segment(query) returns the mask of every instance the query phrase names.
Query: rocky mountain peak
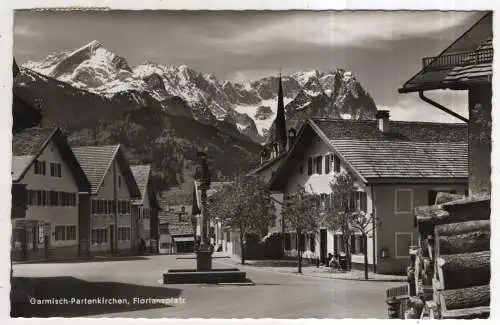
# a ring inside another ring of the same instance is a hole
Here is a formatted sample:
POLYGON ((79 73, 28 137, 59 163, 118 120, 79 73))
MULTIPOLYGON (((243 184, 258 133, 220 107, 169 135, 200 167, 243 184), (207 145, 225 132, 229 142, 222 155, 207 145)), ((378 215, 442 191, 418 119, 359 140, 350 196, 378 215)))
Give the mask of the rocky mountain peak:
MULTIPOLYGON (((260 142, 271 127, 277 110, 278 73, 249 82, 220 81, 214 74, 195 71, 186 65, 174 66, 162 65, 147 61, 131 69, 126 60, 106 49, 101 42, 95 40, 77 49, 49 55, 44 61, 26 63, 24 67, 100 96, 122 101, 128 100, 141 105, 157 106, 168 112, 176 111, 176 115, 183 115, 182 109, 187 110, 185 115, 211 125, 217 121, 224 121, 225 127, 232 124, 234 129, 250 137, 255 141, 260 142), (182 104, 173 102, 172 98, 182 99, 182 104)), ((327 72, 314 69, 282 76, 282 81, 287 117, 291 119, 299 119, 314 115, 333 117, 348 114, 356 118, 373 118, 376 108, 373 100, 350 72, 344 69, 337 69, 327 72)))

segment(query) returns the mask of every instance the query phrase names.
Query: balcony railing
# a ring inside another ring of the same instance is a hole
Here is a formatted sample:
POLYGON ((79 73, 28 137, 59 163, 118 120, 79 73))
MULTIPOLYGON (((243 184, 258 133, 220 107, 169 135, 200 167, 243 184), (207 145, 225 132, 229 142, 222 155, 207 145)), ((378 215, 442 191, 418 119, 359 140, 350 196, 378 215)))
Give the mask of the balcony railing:
POLYGON ((493 49, 484 49, 482 50, 477 50, 464 52, 454 53, 442 55, 438 57, 429 57, 423 58, 423 67, 432 70, 438 70, 445 69, 457 66, 463 66, 475 64, 487 63, 491 63, 493 59, 493 49))

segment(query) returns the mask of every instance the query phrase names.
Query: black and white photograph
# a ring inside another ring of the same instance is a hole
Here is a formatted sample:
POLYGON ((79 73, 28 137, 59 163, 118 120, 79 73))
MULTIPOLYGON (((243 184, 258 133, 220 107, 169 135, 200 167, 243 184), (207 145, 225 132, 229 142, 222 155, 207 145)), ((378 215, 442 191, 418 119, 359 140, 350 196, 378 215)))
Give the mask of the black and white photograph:
POLYGON ((371 319, 482 319, 490 317, 490 228, 493 68, 493 10, 203 10, 83 8, 40 8, 13 9, 11 65, 12 91, 12 147, 6 158, 11 164, 10 228, 5 232, 10 238, 10 318, 64 317, 176 319, 180 318, 371 319))

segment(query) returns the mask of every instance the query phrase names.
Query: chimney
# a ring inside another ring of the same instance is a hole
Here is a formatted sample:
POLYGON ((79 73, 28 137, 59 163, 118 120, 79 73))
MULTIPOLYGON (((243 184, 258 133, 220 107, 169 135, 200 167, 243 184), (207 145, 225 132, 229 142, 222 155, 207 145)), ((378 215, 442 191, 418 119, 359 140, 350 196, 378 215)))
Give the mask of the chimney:
POLYGON ((288 150, 291 150, 295 142, 296 136, 296 130, 294 128, 290 128, 288 131, 288 150))
POLYGON ((388 133, 389 131, 389 117, 390 115, 388 110, 378 110, 376 113, 376 117, 378 124, 379 130, 384 133, 388 133))

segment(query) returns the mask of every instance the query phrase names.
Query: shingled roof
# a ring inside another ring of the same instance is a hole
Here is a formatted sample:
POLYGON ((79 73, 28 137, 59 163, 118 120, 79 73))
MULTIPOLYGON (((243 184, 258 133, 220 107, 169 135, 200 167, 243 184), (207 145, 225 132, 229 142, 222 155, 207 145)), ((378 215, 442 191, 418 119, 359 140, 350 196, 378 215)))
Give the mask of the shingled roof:
POLYGON ((379 129, 377 120, 352 120, 321 118, 312 118, 311 120, 322 132, 328 139, 377 140, 424 142, 430 143, 449 142, 467 142, 468 130, 467 124, 463 123, 440 123, 422 122, 388 121, 389 132, 383 133, 379 129))
POLYGON ((191 216, 188 214, 182 215, 179 222, 179 214, 176 212, 164 211, 159 212, 159 223, 162 225, 167 225, 168 231, 170 235, 174 236, 178 236, 193 235, 194 231, 193 226, 190 220, 191 216))
POLYGON ((491 82, 492 74, 493 49, 492 42, 493 31, 492 28, 492 13, 489 12, 447 48, 435 57, 424 58, 423 68, 399 89, 400 93, 438 89, 467 89, 471 84, 478 83, 486 83, 491 82))
POLYGON ((12 144, 12 169, 11 173, 13 182, 21 182, 25 174, 51 141, 53 142, 60 152, 62 160, 70 167, 80 192, 88 192, 90 189, 90 184, 81 166, 77 160, 73 152, 67 142, 65 134, 58 128, 43 128, 35 127, 22 130, 13 135, 12 144))
POLYGON ((282 190, 299 163, 302 161, 303 153, 308 147, 314 137, 318 137, 364 182, 372 182, 425 179, 441 180, 446 179, 460 179, 466 181, 468 173, 467 123, 439 123, 388 121, 388 132, 380 131, 377 120, 353 120, 318 118, 307 119, 299 134, 296 144, 271 181, 271 190, 282 190))
POLYGON ((104 146, 88 146, 74 147, 72 148, 75 155, 87 176, 91 186, 92 194, 97 194, 106 174, 112 165, 115 158, 116 158, 122 174, 132 197, 139 198, 141 194, 124 154, 120 145, 106 145, 104 146))
POLYGON ((348 162, 367 180, 381 178, 451 178, 468 178, 468 150, 467 143, 441 143, 419 142, 376 140, 332 140, 331 143, 348 162))

